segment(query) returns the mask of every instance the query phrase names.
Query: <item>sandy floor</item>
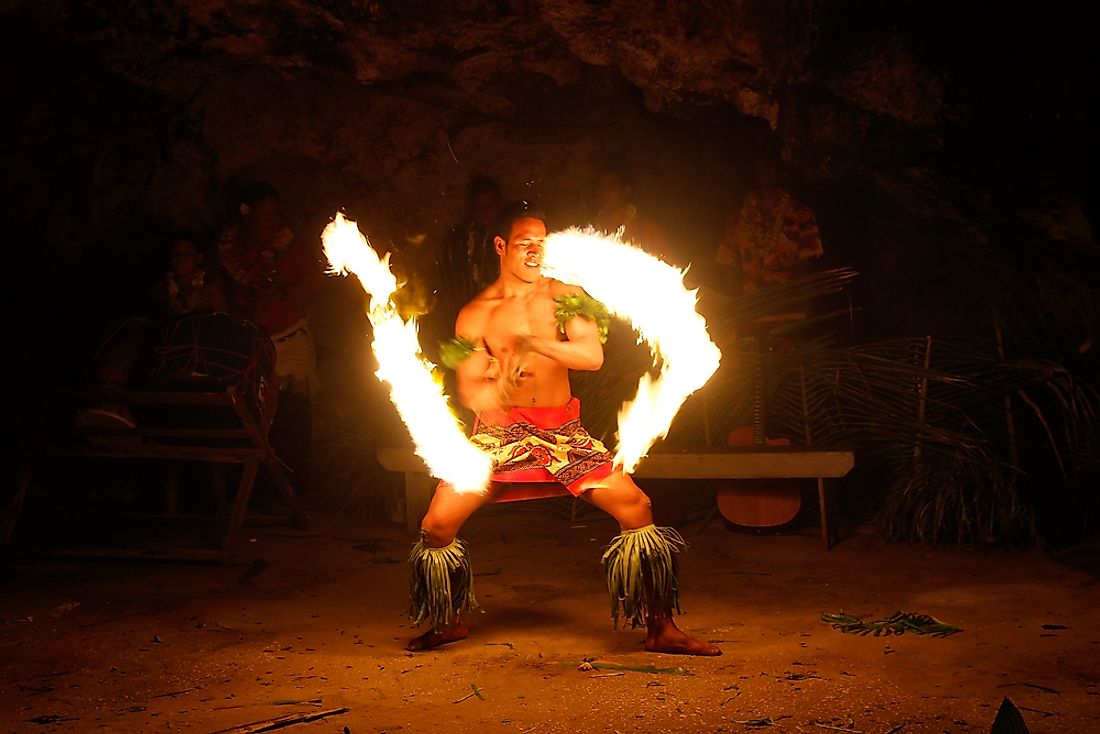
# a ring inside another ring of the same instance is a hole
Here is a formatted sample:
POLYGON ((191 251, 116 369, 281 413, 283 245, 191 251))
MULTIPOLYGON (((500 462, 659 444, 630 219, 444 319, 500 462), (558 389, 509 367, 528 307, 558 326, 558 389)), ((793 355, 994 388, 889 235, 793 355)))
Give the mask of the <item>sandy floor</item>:
POLYGON ((395 527, 368 527, 321 518, 309 534, 277 528, 255 529, 238 566, 8 561, 0 587, 0 732, 222 730, 300 712, 348 711, 280 731, 353 732, 715 732, 988 732, 1002 698, 1009 697, 1021 710, 1032 732, 1100 732, 1100 590, 1096 566, 1081 568, 1038 555, 944 551, 882 545, 867 531, 856 530, 831 552, 824 552, 813 527, 775 537, 731 533, 717 521, 683 528, 691 546, 682 558, 683 628, 723 646, 722 658, 692 659, 644 653, 641 631, 612 631, 598 560, 615 527, 587 507, 575 523, 555 501, 491 507, 463 532, 473 549, 482 613, 475 615, 470 639, 431 653, 408 654, 401 647, 412 632, 403 618, 408 538, 395 527), (820 612, 841 610, 874 619, 901 610, 930 614, 964 629, 952 637, 859 637, 840 633, 821 621, 820 612), (578 671, 583 660, 681 669, 677 672, 578 671), (243 584, 241 574, 257 557, 271 565, 243 584))

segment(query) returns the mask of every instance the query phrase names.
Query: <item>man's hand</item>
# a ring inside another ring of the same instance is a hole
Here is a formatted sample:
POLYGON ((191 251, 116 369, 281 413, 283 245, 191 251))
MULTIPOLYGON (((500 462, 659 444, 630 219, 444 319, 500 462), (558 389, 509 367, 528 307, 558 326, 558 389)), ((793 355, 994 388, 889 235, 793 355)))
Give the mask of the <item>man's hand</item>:
POLYGON ((527 375, 524 368, 530 353, 535 350, 536 337, 528 331, 515 334, 512 351, 506 354, 502 366, 502 381, 506 382, 509 387, 518 387, 527 375))
POLYGON ((520 385, 525 375, 522 369, 522 361, 513 353, 509 353, 502 361, 490 355, 487 367, 482 378, 482 387, 469 394, 467 406, 476 413, 504 410, 510 403, 510 390, 520 385))
POLYGON ((490 389, 483 390, 471 396, 467 404, 469 409, 478 414, 494 411, 502 411, 505 405, 501 391, 495 388, 495 386, 490 386, 490 389))

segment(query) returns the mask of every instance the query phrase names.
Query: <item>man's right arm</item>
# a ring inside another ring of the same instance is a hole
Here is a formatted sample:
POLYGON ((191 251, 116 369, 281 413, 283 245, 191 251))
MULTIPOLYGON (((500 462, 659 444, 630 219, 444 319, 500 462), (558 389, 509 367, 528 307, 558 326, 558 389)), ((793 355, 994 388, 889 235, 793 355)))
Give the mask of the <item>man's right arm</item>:
POLYGON ((484 336, 485 318, 483 310, 471 303, 461 310, 456 321, 455 329, 456 335, 474 344, 474 350, 455 367, 459 401, 465 406, 476 413, 499 408, 501 404, 499 385, 499 370, 492 370, 494 361, 487 351, 484 336))

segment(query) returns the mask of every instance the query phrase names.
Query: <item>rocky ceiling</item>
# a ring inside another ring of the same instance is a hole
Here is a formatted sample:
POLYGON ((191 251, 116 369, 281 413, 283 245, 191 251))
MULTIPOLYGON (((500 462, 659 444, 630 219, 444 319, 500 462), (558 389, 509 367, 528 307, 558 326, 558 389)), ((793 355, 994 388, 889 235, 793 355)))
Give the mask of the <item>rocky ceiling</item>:
MULTIPOLYGON (((1094 273, 1096 128, 1097 14, 1050 5, 1021 14, 988 4, 903 2, 868 4, 818 0, 112 0, 104 1, 8 0, 0 4, 5 19, 9 68, 22 69, 13 96, 24 114, 7 188, 25 212, 97 202, 96 212, 135 209, 174 223, 215 221, 225 180, 262 176, 273 180, 319 218, 339 204, 363 214, 390 237, 444 225, 460 208, 462 188, 469 174, 489 170, 513 193, 549 197, 573 217, 584 211, 584 182, 601 152, 624 152, 634 160, 656 211, 677 227, 703 221, 691 234, 700 253, 743 186, 747 159, 776 154, 785 161, 843 254, 874 261, 870 249, 1001 248, 1023 253, 1014 266, 1028 267, 1031 250, 1059 262, 1066 273, 1094 273), (58 165, 75 168, 90 179, 61 200, 53 177, 25 172, 58 165), (58 141, 74 150, 57 154, 58 141)), ((913 261, 878 257, 883 273, 913 261)), ((50 236, 78 240, 71 227, 50 236)))

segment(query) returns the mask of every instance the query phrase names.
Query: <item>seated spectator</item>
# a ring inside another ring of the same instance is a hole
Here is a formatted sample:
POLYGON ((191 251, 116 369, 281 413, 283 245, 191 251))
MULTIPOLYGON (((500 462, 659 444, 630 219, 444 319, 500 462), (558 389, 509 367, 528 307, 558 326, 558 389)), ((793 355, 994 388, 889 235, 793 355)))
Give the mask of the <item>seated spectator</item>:
POLYGON ((278 454, 294 472, 292 480, 300 495, 308 492, 312 459, 312 420, 311 399, 318 387, 314 342, 309 325, 309 306, 321 283, 320 253, 314 253, 285 226, 278 191, 268 183, 256 182, 246 187, 238 207, 239 219, 224 228, 219 238, 219 256, 231 282, 230 302, 235 314, 252 321, 266 328, 274 344, 276 354, 275 371, 279 379, 278 408, 269 438, 278 454))
POLYGON ((153 299, 158 315, 173 318, 196 312, 224 312, 228 307, 224 290, 218 280, 210 275, 203 266, 204 257, 197 244, 198 238, 193 233, 179 232, 173 238, 171 248, 171 269, 154 290, 153 299))
POLYGON ((276 370, 281 379, 281 389, 300 394, 311 394, 317 387, 313 342, 308 322, 309 305, 321 282, 321 272, 318 259, 304 244, 296 241, 291 230, 284 225, 281 204, 277 190, 269 184, 259 182, 247 186, 239 206, 240 220, 224 228, 219 238, 219 253, 222 264, 230 279, 230 301, 233 313, 266 327, 276 347, 277 355, 276 370))
POLYGON ((498 183, 488 176, 480 175, 471 179, 468 189, 467 209, 463 219, 450 230, 439 257, 439 267, 448 283, 461 284, 462 293, 452 295, 459 308, 495 280, 498 274, 499 265, 492 244, 492 229, 500 209, 501 201, 501 191, 498 183))
POLYGON ((496 279, 499 274, 499 260, 492 243, 492 231, 501 207, 501 189, 497 181, 486 175, 477 175, 470 179, 467 189, 466 207, 461 220, 443 234, 438 243, 432 243, 432 264, 420 270, 427 280, 434 302, 429 303, 429 312, 420 320, 423 342, 433 355, 438 342, 452 337, 455 320, 459 310, 496 279))
POLYGON ((603 167, 597 176, 595 188, 596 214, 593 223, 594 227, 605 234, 614 234, 622 229, 622 241, 632 243, 652 254, 666 260, 671 255, 666 237, 660 226, 651 218, 639 211, 634 194, 634 176, 631 167, 624 160, 614 160, 603 167))
POLYGON ((751 293, 767 286, 785 282, 810 270, 810 261, 822 256, 823 250, 814 212, 794 197, 783 187, 781 169, 776 161, 760 160, 755 169, 751 189, 738 211, 729 217, 714 257, 718 265, 734 269, 739 276, 741 293, 751 293))

